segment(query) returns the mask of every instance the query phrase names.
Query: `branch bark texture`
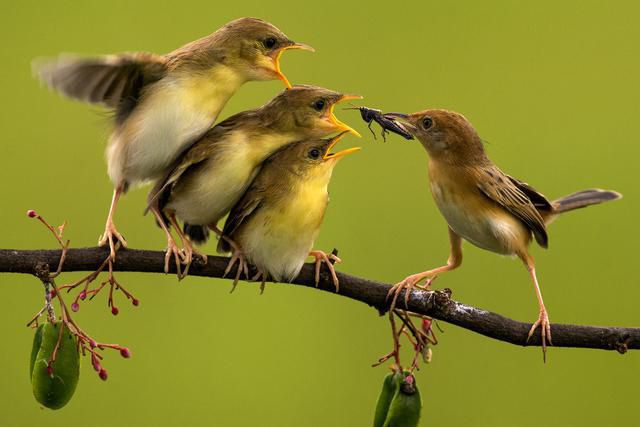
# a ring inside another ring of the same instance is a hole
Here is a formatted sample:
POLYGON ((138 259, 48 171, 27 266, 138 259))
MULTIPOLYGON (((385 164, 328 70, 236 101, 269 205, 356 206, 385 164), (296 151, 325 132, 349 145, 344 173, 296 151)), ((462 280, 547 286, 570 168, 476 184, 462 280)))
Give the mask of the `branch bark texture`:
MULTIPOLYGON (((517 321, 492 312, 470 306, 451 299, 451 292, 446 289, 442 291, 412 291, 406 308, 412 312, 429 316, 461 327, 494 339, 522 346, 541 346, 540 336, 536 333, 528 343, 525 339, 532 324, 517 321)), ((570 347, 614 350, 623 353, 630 349, 640 349, 640 328, 605 327, 564 324, 552 324, 554 347, 570 347)), ((375 308, 382 314, 388 310, 389 304, 386 297, 391 285, 338 272, 340 283, 339 295, 365 303, 375 308)), ((62 250, 22 250, 0 249, 0 273, 36 274, 36 265, 46 263, 55 271, 61 255, 62 250)), ((127 249, 119 251, 113 271, 128 272, 163 273, 165 252, 144 250, 127 249)), ((68 250, 62 271, 93 271, 101 265, 108 255, 108 248, 80 248, 68 250)), ((190 268, 189 275, 206 277, 221 278, 229 258, 210 255, 206 265, 197 259, 190 268)), ((313 264, 306 264, 296 279, 290 284, 315 288, 313 264)), ((335 293, 335 289, 326 270, 322 271, 319 290, 335 293)), ((404 309, 404 295, 399 296, 398 308, 404 309)))

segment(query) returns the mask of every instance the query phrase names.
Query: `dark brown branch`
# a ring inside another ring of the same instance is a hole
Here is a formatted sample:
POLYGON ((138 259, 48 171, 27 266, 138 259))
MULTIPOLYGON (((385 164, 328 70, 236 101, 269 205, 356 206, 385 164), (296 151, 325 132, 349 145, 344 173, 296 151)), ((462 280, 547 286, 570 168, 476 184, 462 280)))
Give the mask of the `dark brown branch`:
MULTIPOLYGON (((491 312, 469 306, 451 299, 449 290, 428 292, 416 290, 412 292, 408 305, 409 311, 430 316, 492 338, 518 345, 540 346, 540 337, 535 335, 528 344, 525 340, 532 323, 519 322, 491 312)), ((640 328, 605 327, 585 326, 565 324, 552 324, 554 347, 572 347, 616 350, 622 353, 629 349, 640 349, 640 328)), ((340 295, 366 303, 384 313, 388 308, 386 297, 391 285, 345 274, 337 273, 340 280, 340 295)), ((45 263, 57 267, 62 250, 0 250, 0 272, 34 274, 37 263, 45 263)), ((163 273, 164 252, 128 249, 119 251, 114 271, 163 273)), ((69 249, 62 271, 93 271, 106 259, 108 251, 103 248, 69 249)), ((194 263, 191 267, 189 274, 193 276, 215 277, 221 278, 229 258, 214 256, 210 256, 207 265, 194 263)), ((313 265, 307 264, 292 284, 310 287, 315 287, 313 265)), ((325 270, 319 288, 329 292, 335 292, 334 287, 325 270)), ((398 301, 404 301, 402 294, 398 301)))

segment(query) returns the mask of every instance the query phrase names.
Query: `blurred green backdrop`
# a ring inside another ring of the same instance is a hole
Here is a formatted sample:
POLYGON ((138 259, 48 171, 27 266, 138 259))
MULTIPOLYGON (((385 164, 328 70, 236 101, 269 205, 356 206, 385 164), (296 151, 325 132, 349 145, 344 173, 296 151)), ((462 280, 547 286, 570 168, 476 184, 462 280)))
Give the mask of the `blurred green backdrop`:
MULTIPOLYGON (((550 250, 533 249, 552 322, 631 326, 639 321, 635 248, 640 232, 634 225, 640 210, 637 125, 640 108, 639 4, 635 2, 490 1, 369 3, 276 1, 112 1, 5 2, 0 20, 2 110, 0 248, 54 248, 54 242, 41 226, 26 218, 25 210, 35 208, 55 224, 68 220, 67 235, 75 246, 94 245, 103 227, 111 191, 102 156, 108 127, 103 111, 61 98, 44 89, 30 76, 31 59, 61 52, 100 53, 143 50, 162 53, 210 32, 233 18, 250 15, 268 19, 295 39, 315 46, 317 54, 295 52, 285 55, 283 67, 292 82, 314 84, 365 95, 364 105, 408 112, 440 106, 465 113, 488 142, 489 155, 506 171, 533 184, 550 197, 593 186, 616 189, 626 196, 622 201, 569 214, 552 225, 550 250)), ((117 319, 108 312, 104 297, 84 306, 75 318, 97 338, 130 346, 134 357, 128 361, 108 353, 109 380, 103 384, 85 363, 76 396, 65 409, 55 412, 40 409, 32 397, 27 372, 32 332, 23 326, 41 304, 41 286, 33 277, 0 275, 4 302, 0 317, 0 425, 92 425, 369 426, 385 368, 371 369, 370 364, 391 347, 386 319, 362 304, 326 293, 285 285, 270 285, 261 297, 255 284, 243 284, 230 296, 228 281, 191 278, 179 284, 173 276, 125 274, 119 276, 143 302, 138 309, 123 303, 117 319)), ((640 364, 637 354, 552 348, 545 366, 538 348, 525 349, 497 342, 446 324, 432 363, 417 374, 424 398, 424 425, 533 426, 603 425, 635 422, 636 378, 640 364)), ((365 138, 345 141, 366 148, 339 164, 331 186, 332 199, 317 248, 339 247, 345 272, 392 282, 447 259, 447 230, 427 191, 426 154, 418 144, 393 137, 385 144, 373 140, 356 112, 338 111, 340 117, 359 128, 365 138)), ((453 288, 456 299, 521 320, 533 321, 537 314, 533 288, 521 263, 465 246, 464 268, 441 277, 436 286, 453 288)), ((145 190, 132 191, 120 206, 117 222, 133 247, 163 249, 163 236, 149 217, 143 217, 145 190)), ((223 112, 223 116, 262 104, 282 88, 280 82, 246 84, 223 112)), ((79 276, 66 273, 63 282, 79 276)))

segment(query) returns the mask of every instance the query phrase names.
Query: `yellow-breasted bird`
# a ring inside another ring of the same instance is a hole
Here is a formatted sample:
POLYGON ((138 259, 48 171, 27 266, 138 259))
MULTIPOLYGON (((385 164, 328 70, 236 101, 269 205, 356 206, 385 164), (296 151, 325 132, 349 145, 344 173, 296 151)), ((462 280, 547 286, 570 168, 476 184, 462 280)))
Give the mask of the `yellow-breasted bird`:
POLYGON ((542 248, 548 247, 547 225, 559 214, 576 209, 621 198, 618 192, 595 189, 580 191, 551 202, 528 184, 503 173, 486 155, 483 144, 475 129, 461 114, 445 110, 433 109, 407 115, 390 113, 386 115, 400 120, 404 127, 418 139, 428 152, 430 187, 437 206, 449 225, 450 255, 446 265, 409 276, 393 287, 396 299, 402 289, 414 287, 425 278, 432 280, 437 274, 458 268, 462 261, 462 238, 479 247, 499 254, 517 256, 523 261, 533 281, 539 306, 539 317, 530 330, 528 337, 540 326, 544 355, 547 343, 552 345, 550 324, 536 275, 534 261, 527 249, 533 237, 542 248))
MULTIPOLYGON (((340 284, 329 258, 341 262, 336 256, 312 250, 321 226, 329 199, 328 186, 334 168, 339 158, 360 149, 352 147, 332 154, 332 149, 345 133, 341 134, 331 139, 312 139, 286 145, 268 158, 261 167, 260 171, 242 198, 232 209, 224 226, 223 233, 242 248, 246 261, 257 267, 259 273, 255 278, 262 277, 261 291, 269 274, 275 281, 290 281, 298 275, 307 257, 312 256, 316 258, 316 286, 318 285, 320 266, 324 261, 329 268, 337 292, 340 284)), ((219 251, 229 251, 231 247, 226 239, 220 239, 219 251)), ((234 288, 239 278, 237 273, 234 288)))
POLYGON ((207 36, 189 43, 165 56, 148 53, 130 53, 92 58, 82 58, 64 55, 52 60, 38 60, 34 62, 34 70, 46 84, 69 97, 96 104, 101 104, 114 110, 114 125, 106 151, 109 176, 115 188, 104 232, 99 241, 100 245, 110 244, 111 258, 115 258, 114 241, 119 241, 126 247, 126 242, 114 225, 113 218, 119 198, 132 185, 161 178, 178 154, 210 128, 228 100, 242 84, 248 81, 281 79, 287 86, 291 86, 280 70, 279 58, 284 51, 290 49, 312 49, 306 45, 294 42, 272 24, 256 18, 241 18, 229 23, 207 36))
MULTIPOLYGON (((216 125, 181 155, 163 179, 158 181, 149 196, 149 207, 157 217, 167 236, 168 246, 165 267, 167 271, 171 254, 175 257, 177 270, 181 256, 185 264, 190 265, 194 250, 190 240, 203 244, 208 238, 208 228, 221 235, 217 224, 242 196, 257 173, 261 163, 281 147, 293 142, 311 138, 321 138, 337 132, 349 131, 359 136, 357 132, 338 120, 333 113, 334 105, 340 101, 362 98, 358 96, 347 95, 315 86, 299 85, 285 90, 260 108, 239 113, 216 125), (184 251, 180 252, 168 229, 167 220, 172 224, 183 241, 184 251), (178 225, 177 218, 184 220, 187 238, 178 225)), ((235 246, 230 268, 236 260, 242 261, 240 248, 235 246)))

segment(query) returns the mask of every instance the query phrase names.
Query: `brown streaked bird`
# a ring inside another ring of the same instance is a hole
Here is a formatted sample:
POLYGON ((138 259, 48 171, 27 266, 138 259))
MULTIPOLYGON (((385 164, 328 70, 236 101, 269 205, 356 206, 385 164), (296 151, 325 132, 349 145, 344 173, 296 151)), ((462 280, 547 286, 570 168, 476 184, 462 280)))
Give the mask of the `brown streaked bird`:
POLYGON ((126 242, 115 226, 113 218, 119 198, 130 186, 161 178, 178 154, 210 128, 229 98, 247 81, 281 79, 287 87, 291 86, 280 69, 279 58, 284 51, 290 49, 312 50, 309 46, 294 42, 272 24, 256 18, 241 18, 227 24, 212 34, 192 42, 166 55, 157 55, 149 53, 130 53, 92 58, 64 56, 51 60, 38 60, 34 62, 34 70, 46 84, 69 97, 91 103, 106 106, 114 111, 114 125, 106 151, 109 176, 115 187, 104 233, 99 241, 99 246, 109 244, 111 259, 115 259, 115 242, 119 241, 126 247, 126 242))
MULTIPOLYGON (((158 219, 166 234, 168 245, 164 271, 168 271, 170 256, 174 256, 179 277, 184 277, 180 272, 180 257, 187 267, 191 262, 194 251, 191 240, 198 244, 206 243, 209 228, 220 236, 217 224, 230 210, 242 196, 256 175, 262 162, 280 148, 293 142, 311 138, 320 138, 338 132, 349 131, 359 136, 357 132, 337 119, 332 111, 337 102, 362 98, 355 95, 347 95, 315 86, 299 85, 285 90, 262 107, 237 114, 216 125, 182 154, 163 179, 159 180, 149 195, 149 207, 158 219), (183 242, 183 253, 179 250, 169 231, 167 220, 176 230, 183 242), (185 222, 185 234, 180 229, 177 218, 185 222)), ((243 261, 241 249, 231 242, 235 253, 226 272, 238 261, 243 261)))
POLYGON ((528 184, 503 173, 486 155, 483 144, 476 131, 466 118, 458 113, 437 108, 407 115, 390 113, 386 115, 397 119, 422 143, 429 155, 429 175, 431 192, 440 211, 448 223, 451 252, 446 265, 409 276, 394 286, 395 300, 402 289, 414 287, 424 279, 430 279, 427 285, 440 273, 452 270, 460 266, 462 261, 462 238, 483 249, 504 255, 518 256, 524 263, 534 284, 539 307, 539 317, 530 330, 528 338, 532 336, 537 327, 541 327, 543 355, 546 354, 546 346, 552 344, 550 323, 536 275, 534 260, 527 249, 533 237, 542 248, 548 247, 547 225, 558 215, 568 211, 620 198, 618 192, 595 189, 580 191, 551 202, 528 184))
MULTIPOLYGON (((291 143, 278 150, 263 163, 258 174, 239 202, 232 208, 223 230, 223 235, 236 243, 241 248, 248 263, 257 267, 259 273, 254 279, 262 278, 261 292, 269 275, 276 281, 291 281, 298 275, 307 257, 311 256, 315 258, 316 271, 315 280, 318 287, 320 267, 323 262, 328 266, 337 293, 339 289, 339 282, 331 261, 341 261, 337 256, 312 249, 319 232, 329 200, 328 185, 334 168, 339 158, 359 150, 356 146, 332 154, 332 149, 346 133, 342 133, 331 139, 314 139, 291 143)), ((227 252, 232 249, 227 240, 221 239, 218 246, 221 252, 227 252)), ((237 285, 241 271, 248 271, 245 263, 238 270, 233 287, 237 285)))

